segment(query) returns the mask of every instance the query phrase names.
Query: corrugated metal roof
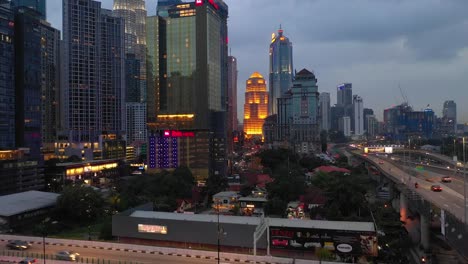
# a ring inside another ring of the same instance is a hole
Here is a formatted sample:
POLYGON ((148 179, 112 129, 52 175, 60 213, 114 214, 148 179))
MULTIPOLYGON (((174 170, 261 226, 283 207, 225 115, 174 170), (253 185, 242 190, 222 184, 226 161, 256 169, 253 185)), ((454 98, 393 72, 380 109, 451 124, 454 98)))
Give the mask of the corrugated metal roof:
POLYGON ((56 204, 57 198, 59 194, 47 192, 35 191, 28 191, 24 192, 1 196, 0 197, 0 216, 10 216, 47 207, 53 206, 56 204))
MULTIPOLYGON (((297 219, 295 220, 279 218, 268 218, 270 227, 282 227, 305 228, 317 229, 336 230, 345 230, 358 231, 375 232, 374 225, 372 222, 360 222, 338 221, 309 220, 297 219)), ((197 214, 186 214, 150 211, 136 211, 130 215, 131 217, 148 218, 167 220, 187 221, 204 222, 217 222, 217 215, 197 214)), ((258 225, 260 222, 260 217, 230 216, 220 215, 220 223, 235 224, 258 225)))

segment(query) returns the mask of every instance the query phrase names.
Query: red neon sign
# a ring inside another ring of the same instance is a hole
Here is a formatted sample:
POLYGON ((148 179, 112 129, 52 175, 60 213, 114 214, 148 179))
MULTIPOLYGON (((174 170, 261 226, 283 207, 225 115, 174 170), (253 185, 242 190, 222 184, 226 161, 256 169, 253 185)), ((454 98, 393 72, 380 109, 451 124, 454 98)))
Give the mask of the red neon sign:
POLYGON ((164 133, 164 137, 195 137, 195 133, 192 131, 187 131, 169 130, 165 130, 164 133))
MULTIPOLYGON (((208 4, 209 2, 217 11, 219 8, 218 4, 216 4, 214 0, 208 0, 208 4)), ((204 2, 204 0, 196 0, 195 3, 196 6, 202 6, 204 2)))

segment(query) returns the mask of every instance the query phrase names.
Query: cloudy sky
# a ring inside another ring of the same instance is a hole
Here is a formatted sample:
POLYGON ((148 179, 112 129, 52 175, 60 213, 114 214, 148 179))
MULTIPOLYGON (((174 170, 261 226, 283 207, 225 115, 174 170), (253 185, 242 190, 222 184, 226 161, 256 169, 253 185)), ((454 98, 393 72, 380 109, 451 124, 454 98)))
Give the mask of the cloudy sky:
MULTIPOLYGON (((331 92, 332 104, 336 102, 336 85, 345 82, 353 82, 353 92, 363 97, 365 107, 373 108, 380 120, 384 109, 400 103, 404 100, 399 88, 404 92, 414 109, 419 110, 429 105, 440 116, 444 100, 456 100, 459 122, 468 122, 468 71, 468 1, 464 0, 224 0, 229 6, 229 38, 232 55, 238 58, 238 94, 239 116, 241 120, 244 100, 245 82, 253 71, 259 71, 268 80, 268 51, 271 35, 281 24, 285 34, 293 43, 294 68, 298 70, 305 68, 314 71, 318 79, 319 92, 331 92)), ((47 0, 48 8, 48 19, 56 28, 61 28, 61 0, 47 0)), ((149 15, 155 14, 157 0, 146 0, 149 15)), ((102 0, 103 7, 112 8, 113 0, 102 0)))

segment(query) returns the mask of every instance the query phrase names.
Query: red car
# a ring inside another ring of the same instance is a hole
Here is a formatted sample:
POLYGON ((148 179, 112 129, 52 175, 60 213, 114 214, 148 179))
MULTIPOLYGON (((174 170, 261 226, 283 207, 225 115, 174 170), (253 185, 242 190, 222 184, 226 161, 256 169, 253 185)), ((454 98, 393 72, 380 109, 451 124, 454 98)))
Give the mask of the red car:
POLYGON ((278 238, 272 240, 272 245, 275 246, 284 246, 284 247, 288 246, 288 239, 278 238))
POLYGON ((432 191, 437 192, 441 192, 442 191, 442 187, 439 185, 432 185, 431 188, 432 191))

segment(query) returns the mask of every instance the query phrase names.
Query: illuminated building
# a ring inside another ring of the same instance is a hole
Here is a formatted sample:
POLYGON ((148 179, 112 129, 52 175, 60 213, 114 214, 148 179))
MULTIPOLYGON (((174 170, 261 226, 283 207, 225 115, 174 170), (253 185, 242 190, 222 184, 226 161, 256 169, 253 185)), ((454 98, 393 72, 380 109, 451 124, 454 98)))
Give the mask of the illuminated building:
POLYGON ((78 153, 87 152, 78 156, 84 159, 101 158, 103 138, 122 139, 126 129, 125 100, 125 65, 124 22, 122 18, 115 17, 111 10, 101 9, 101 2, 90 0, 63 0, 63 7, 63 94, 61 99, 62 129, 60 136, 60 144, 69 143, 69 147, 76 148, 78 153))
POLYGON ((222 1, 206 1, 188 2, 159 0, 158 5, 157 16, 147 17, 148 75, 148 128, 151 132, 148 136, 148 172, 156 172, 163 169, 171 169, 181 165, 189 167, 197 180, 203 181, 210 175, 225 175, 227 163, 226 158, 227 103, 227 66, 228 62, 227 49, 227 5, 222 1), (166 135, 165 131, 193 132, 193 137, 183 133, 179 138, 172 134, 166 135))
POLYGON ((144 0, 114 0, 113 12, 116 16, 124 19, 125 29, 125 33, 124 37, 125 41, 126 65, 125 70, 126 96, 125 100, 126 104, 126 132, 127 142, 135 146, 145 142, 147 137, 146 132, 146 89, 147 85, 146 78, 146 18, 147 14, 144 0))
POLYGON ((266 89, 266 85, 265 80, 262 75, 255 71, 246 82, 245 102, 244 107, 244 131, 246 134, 247 138, 258 137, 263 139, 263 132, 262 132, 264 121, 268 114, 268 93, 266 89))
POLYGON ((280 27, 276 36, 273 32, 269 52, 270 61, 269 68, 269 115, 276 114, 278 110, 277 99, 281 97, 292 87, 293 75, 293 65, 292 44, 287 37, 283 36, 283 31, 280 27))

